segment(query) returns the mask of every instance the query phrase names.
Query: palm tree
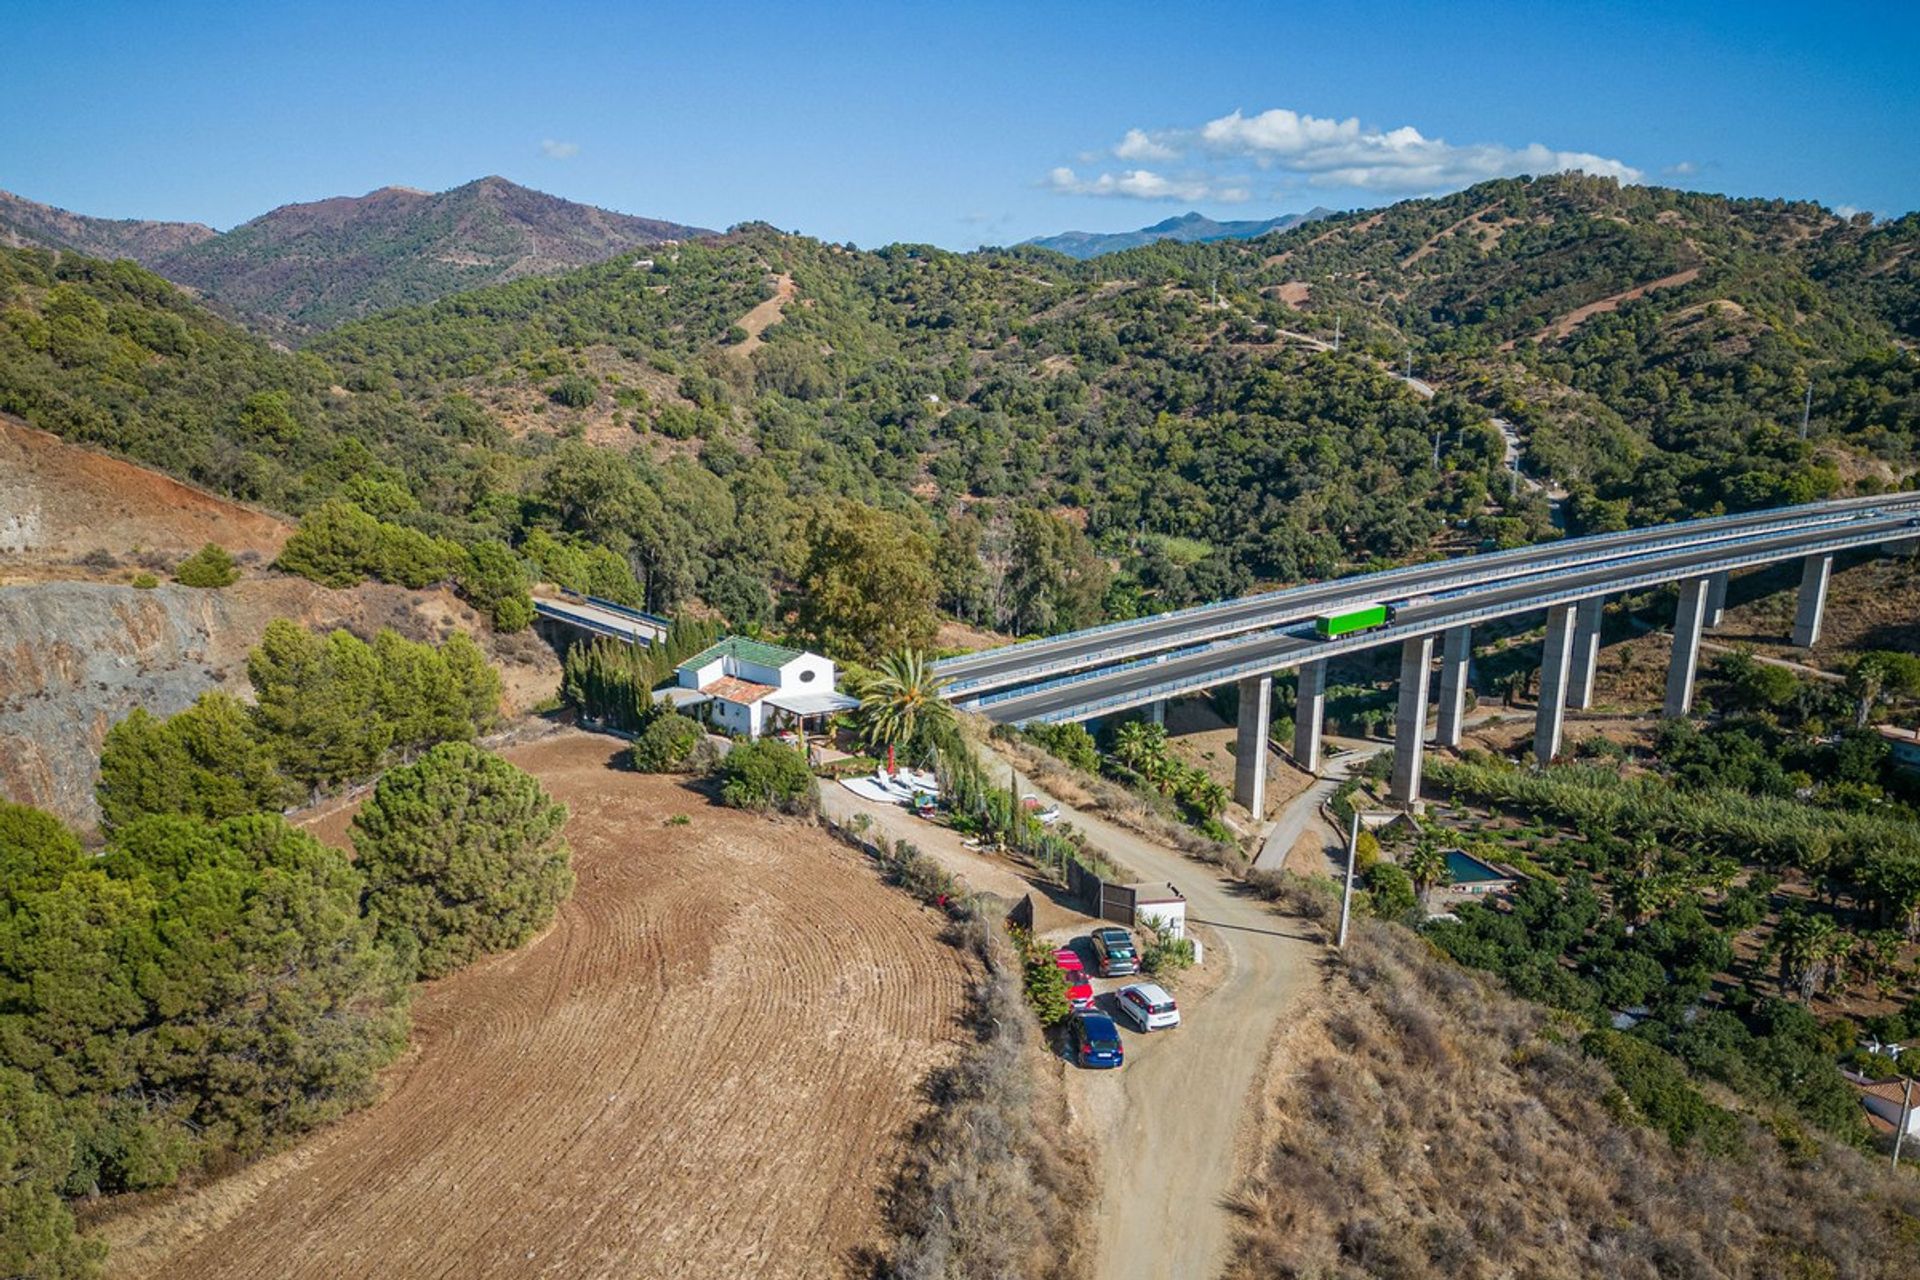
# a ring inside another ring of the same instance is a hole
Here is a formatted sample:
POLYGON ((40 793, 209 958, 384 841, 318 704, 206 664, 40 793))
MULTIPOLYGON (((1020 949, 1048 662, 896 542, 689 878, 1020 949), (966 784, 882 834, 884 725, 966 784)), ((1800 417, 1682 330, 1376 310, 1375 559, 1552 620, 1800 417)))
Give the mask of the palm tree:
POLYGON ((1820 988, 1828 974, 1836 927, 1831 915, 1792 911, 1783 918, 1776 935, 1783 988, 1797 989, 1803 1001, 1809 1000, 1820 988))
POLYGON ((891 766, 894 748, 912 743, 930 731, 951 730, 956 722, 952 706, 940 695, 947 682, 933 673, 923 652, 907 647, 882 657, 876 673, 862 688, 859 713, 863 734, 870 745, 886 747, 891 766))
POLYGON ((1191 774, 1182 796, 1183 802, 1196 813, 1208 818, 1216 818, 1224 811, 1231 798, 1231 794, 1225 786, 1202 772, 1196 770, 1191 774))
POLYGON ((1164 765, 1167 757, 1165 728, 1145 720, 1122 723, 1115 731, 1112 755, 1117 762, 1150 781, 1158 781, 1165 772, 1164 765))
POLYGON ((1856 698, 1855 725, 1863 728, 1867 725, 1874 709, 1881 700, 1888 676, 1888 664, 1882 656, 1876 653, 1868 653, 1859 659, 1847 673, 1845 689, 1856 698))
POLYGON ((1452 873, 1444 853, 1431 833, 1423 832, 1402 862, 1402 868, 1413 882, 1417 892, 1423 897, 1432 887, 1452 882, 1452 873))

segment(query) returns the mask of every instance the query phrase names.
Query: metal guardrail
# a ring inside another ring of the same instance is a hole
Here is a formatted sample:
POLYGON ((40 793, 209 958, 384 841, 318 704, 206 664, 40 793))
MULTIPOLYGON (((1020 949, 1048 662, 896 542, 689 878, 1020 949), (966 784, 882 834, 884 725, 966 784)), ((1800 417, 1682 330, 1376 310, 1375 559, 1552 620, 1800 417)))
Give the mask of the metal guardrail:
MULTIPOLYGON (((651 624, 665 630, 670 628, 672 624, 670 619, 591 595, 579 595, 575 597, 602 608, 651 624)), ((576 593, 564 593, 572 596, 576 593)))
MULTIPOLYGON (((1458 574, 1418 584, 1419 591, 1443 590, 1488 579, 1546 547, 1567 547, 1567 551, 1523 566, 1535 572, 1586 562, 1603 563, 1617 547, 1636 555, 1694 542, 1700 532, 1710 534, 1706 541, 1749 539, 1792 528, 1811 527, 1860 518, 1862 509, 1920 510, 1920 494, 1903 494, 1784 509, 1779 519, 1720 533, 1703 527, 1748 518, 1754 513, 1703 518, 1656 527, 1664 536, 1640 543, 1620 534, 1607 534, 1457 558, 1462 567, 1458 574)), ((1023 648, 1053 645, 1124 628, 1136 629, 1255 603, 1284 607, 1289 598, 1316 593, 1342 582, 1353 584, 1354 594, 1316 606, 1317 611, 1334 611, 1346 604, 1374 602, 1382 593, 1370 589, 1430 570, 1447 561, 1431 561, 1341 580, 1307 584, 1258 595, 1235 598, 1141 619, 1128 619, 934 663, 935 671, 974 660, 1014 653, 1023 648)), ((1038 662, 1012 676, 958 676, 945 687, 949 698, 983 685, 1024 681, 1056 671, 1082 668, 1127 655, 1131 646, 1125 644, 1038 662)), ((1289 624, 1293 620, 1275 617, 1208 631, 1204 629, 1185 633, 1180 642, 1238 634, 1289 624)), ((1132 645, 1135 652, 1151 652, 1157 641, 1144 641, 1146 650, 1132 645)))
MULTIPOLYGON (((1121 710, 1220 685, 1248 676, 1264 674, 1447 630, 1453 627, 1610 594, 1709 576, 1721 572, 1900 540, 1897 528, 1882 528, 1795 547, 1738 555, 1687 567, 1679 576, 1669 570, 1614 580, 1596 588, 1590 585, 1557 592, 1546 592, 1416 623, 1374 630, 1355 637, 1329 641, 1202 672, 1136 690, 1044 712, 1011 723, 1052 722, 1083 719, 1108 711, 1121 710)), ((1030 687, 1017 692, 1021 698, 1046 690, 1030 687)), ((1092 679, 1110 679, 1110 672, 1092 679)))

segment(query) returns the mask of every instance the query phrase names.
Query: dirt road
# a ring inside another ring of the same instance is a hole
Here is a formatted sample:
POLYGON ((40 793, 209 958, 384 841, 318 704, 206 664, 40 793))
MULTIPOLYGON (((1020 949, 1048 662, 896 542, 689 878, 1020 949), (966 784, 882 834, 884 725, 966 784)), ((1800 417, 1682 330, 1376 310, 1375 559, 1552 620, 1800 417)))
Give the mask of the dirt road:
POLYGON ((1249 1113, 1258 1073, 1290 1001, 1311 989, 1322 949, 1304 925, 1277 914, 1223 873, 1097 817, 1063 806, 1067 819, 1085 833, 1093 846, 1118 858, 1144 879, 1174 883, 1188 900, 1189 919, 1202 926, 1208 943, 1205 965, 1227 970, 1207 996, 1184 1014, 1180 1029, 1148 1036, 1126 1033, 1127 1065, 1117 1072, 1070 1072, 1070 1096, 1102 1147, 1102 1197, 1087 1221, 1100 1233, 1095 1272, 1106 1280, 1157 1280, 1215 1275, 1226 1262, 1230 1220, 1222 1205, 1238 1171, 1235 1139, 1249 1113))
POLYGON ((1271 827, 1254 862, 1254 869, 1276 871, 1284 869, 1288 855, 1310 825, 1323 820, 1319 812, 1344 781, 1375 755, 1389 748, 1386 744, 1354 739, 1342 741, 1346 749, 1341 755, 1327 759, 1322 775, 1287 802, 1271 827))
MULTIPOLYGON (((672 780, 609 770, 618 742, 571 731, 506 753, 568 804, 578 890, 550 932, 526 947, 425 987, 415 1003, 415 1039, 380 1104, 238 1174, 107 1224, 114 1274, 177 1280, 268 1277, 811 1277, 844 1275, 851 1250, 878 1243, 880 1199, 929 1072, 955 1051, 967 969, 959 953, 937 941, 939 923, 820 830, 718 809, 672 780)), ((336 814, 313 829, 338 839, 336 814)))

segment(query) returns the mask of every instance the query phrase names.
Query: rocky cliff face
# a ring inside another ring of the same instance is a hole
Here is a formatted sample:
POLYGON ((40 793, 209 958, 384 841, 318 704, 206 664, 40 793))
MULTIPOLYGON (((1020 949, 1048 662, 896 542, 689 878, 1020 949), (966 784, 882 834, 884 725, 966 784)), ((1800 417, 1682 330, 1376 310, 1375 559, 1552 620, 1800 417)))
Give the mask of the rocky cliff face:
MULTIPOLYGON (((146 590, 106 583, 52 582, 0 588, 0 798, 42 807, 86 829, 98 822, 94 796, 99 748, 109 728, 138 705, 159 716, 176 713, 213 688, 249 695, 245 657, 273 617, 287 616, 313 627, 343 626, 366 637, 387 626, 415 639, 439 639, 459 627, 488 643, 485 630, 469 609, 444 593, 421 593, 377 584, 336 592, 296 579, 248 580, 215 592, 168 585, 146 590)), ((504 669, 509 709, 518 709, 558 687, 557 664, 548 650, 525 634, 493 645, 493 657, 504 669)))

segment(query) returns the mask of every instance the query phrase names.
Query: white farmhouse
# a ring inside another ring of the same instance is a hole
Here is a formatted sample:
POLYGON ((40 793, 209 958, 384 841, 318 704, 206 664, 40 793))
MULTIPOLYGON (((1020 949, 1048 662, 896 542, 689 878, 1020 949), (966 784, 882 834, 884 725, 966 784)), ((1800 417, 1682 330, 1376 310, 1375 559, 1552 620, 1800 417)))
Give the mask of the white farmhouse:
POLYGON ((805 729, 809 723, 858 705, 857 700, 836 690, 836 665, 824 656, 737 636, 730 635, 677 666, 675 683, 654 691, 656 701, 670 698, 677 710, 692 711, 720 731, 748 739, 788 728, 805 729))

